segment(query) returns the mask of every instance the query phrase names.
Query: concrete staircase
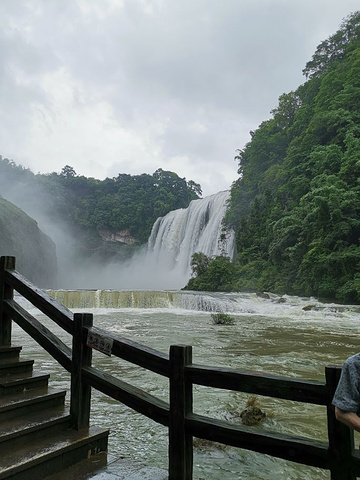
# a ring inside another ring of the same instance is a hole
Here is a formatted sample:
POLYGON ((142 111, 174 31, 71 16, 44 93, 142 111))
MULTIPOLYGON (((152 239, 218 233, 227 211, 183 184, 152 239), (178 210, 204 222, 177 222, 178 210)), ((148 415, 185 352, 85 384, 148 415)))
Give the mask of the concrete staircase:
POLYGON ((65 405, 65 391, 54 390, 48 385, 49 375, 35 372, 33 368, 33 360, 20 360, 21 347, 0 347, 0 480, 4 479, 21 480, 42 479, 61 471, 76 463, 95 455, 106 452, 108 440, 108 430, 91 427, 77 431, 71 428, 69 409, 65 405))

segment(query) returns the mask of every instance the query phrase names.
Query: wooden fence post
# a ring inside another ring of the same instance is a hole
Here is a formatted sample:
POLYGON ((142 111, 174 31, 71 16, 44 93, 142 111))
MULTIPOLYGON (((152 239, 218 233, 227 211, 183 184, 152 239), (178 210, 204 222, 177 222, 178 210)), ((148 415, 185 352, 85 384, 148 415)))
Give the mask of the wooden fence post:
POLYGON ((11 256, 2 256, 0 259, 0 346, 11 346, 11 333, 12 321, 11 317, 4 313, 3 308, 3 300, 13 299, 13 288, 6 284, 5 279, 5 270, 15 270, 15 257, 11 256))
POLYGON ((91 387, 82 381, 82 375, 81 371, 83 367, 91 366, 92 358, 92 349, 86 346, 87 334, 82 327, 92 327, 93 323, 93 315, 86 313, 74 313, 74 326, 72 352, 72 357, 73 367, 71 375, 71 389, 70 410, 72 427, 77 430, 89 426, 90 414, 91 391, 91 387))
POLYGON ((169 355, 170 363, 170 407, 169 430, 169 480, 191 480, 193 472, 193 441, 192 436, 186 432, 185 421, 185 417, 192 412, 193 405, 192 390, 192 385, 186 380, 185 367, 192 363, 192 346, 171 346, 169 355))
POLYGON ((354 433, 349 427, 336 420, 334 407, 331 403, 333 397, 341 374, 341 367, 327 366, 325 369, 326 383, 328 394, 327 416, 329 445, 329 456, 331 464, 330 472, 331 474, 331 480, 356 480, 352 459, 352 454, 354 447, 354 433))

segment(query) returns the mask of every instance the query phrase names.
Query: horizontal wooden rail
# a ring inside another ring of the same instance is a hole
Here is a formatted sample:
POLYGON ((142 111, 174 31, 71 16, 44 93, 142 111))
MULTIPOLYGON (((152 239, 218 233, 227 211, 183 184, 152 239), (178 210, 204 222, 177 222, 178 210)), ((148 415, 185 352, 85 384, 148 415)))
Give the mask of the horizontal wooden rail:
POLYGON ((329 469, 328 447, 328 443, 309 439, 302 437, 296 437, 274 432, 267 431, 241 425, 235 425, 225 421, 214 419, 195 414, 192 414, 186 418, 186 426, 193 436, 265 454, 291 461, 325 469, 329 469))
POLYGON ((70 373, 72 369, 72 353, 70 348, 66 345, 55 335, 29 313, 13 300, 5 300, 3 303, 4 312, 11 316, 16 323, 38 343, 70 373))
POLYGON ((93 333, 96 333, 113 340, 112 354, 129 362, 166 377, 169 377, 169 355, 160 352, 154 349, 145 346, 133 341, 117 335, 113 333, 96 327, 92 327, 87 330, 93 333))
POLYGON ((296 401, 321 405, 326 405, 328 402, 328 396, 325 383, 323 382, 299 379, 273 375, 262 372, 248 371, 244 371, 221 367, 212 367, 193 364, 185 367, 188 380, 194 384, 216 388, 231 390, 296 401))
POLYGON ((5 270, 5 281, 32 304, 62 328, 69 334, 73 334, 73 316, 72 312, 52 298, 52 297, 34 285, 19 273, 15 270, 5 270))
POLYGON ((151 395, 139 388, 126 383, 109 374, 107 374, 93 367, 87 367, 82 369, 82 379, 88 384, 105 394, 117 400, 138 412, 155 421, 165 426, 169 425, 169 404, 151 395))

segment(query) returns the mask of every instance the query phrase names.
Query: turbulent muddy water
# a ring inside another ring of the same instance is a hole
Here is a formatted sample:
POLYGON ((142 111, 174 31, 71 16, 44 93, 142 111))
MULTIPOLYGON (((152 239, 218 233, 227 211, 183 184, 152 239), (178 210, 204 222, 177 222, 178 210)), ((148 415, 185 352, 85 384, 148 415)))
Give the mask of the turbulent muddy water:
MULTIPOLYGON (((324 380, 324 367, 329 364, 341 365, 346 357, 359 351, 360 315, 358 307, 323 304, 313 299, 303 299, 296 297, 283 297, 259 298, 252 294, 200 294, 188 292, 61 292, 50 292, 73 311, 93 313, 95 325, 166 353, 172 343, 193 345, 193 363, 261 371, 303 379, 324 380), (215 311, 230 312, 235 320, 234 325, 214 325, 210 314, 215 311)), ((110 428, 109 454, 128 457, 143 463, 167 468, 167 429, 147 419, 116 402, 94 391, 92 406, 92 423, 110 428)), ((329 478, 329 472, 299 465, 252 452, 219 445, 196 445, 194 457, 194 478, 230 480, 239 478, 253 480, 303 479, 316 480, 329 478)), ((264 397, 259 397, 263 410, 269 415, 260 428, 322 440, 326 440, 326 408, 264 397)), ((238 416, 250 395, 201 387, 194 388, 194 411, 211 417, 238 421, 238 416)), ((166 379, 117 359, 94 352, 94 363, 106 371, 163 399, 168 400, 168 388, 166 379)), ((24 346, 23 356, 35 358, 37 368, 50 372, 52 385, 68 388, 69 377, 15 325, 13 339, 24 346)), ((71 340, 47 319, 34 310, 32 312, 69 344, 71 340)))

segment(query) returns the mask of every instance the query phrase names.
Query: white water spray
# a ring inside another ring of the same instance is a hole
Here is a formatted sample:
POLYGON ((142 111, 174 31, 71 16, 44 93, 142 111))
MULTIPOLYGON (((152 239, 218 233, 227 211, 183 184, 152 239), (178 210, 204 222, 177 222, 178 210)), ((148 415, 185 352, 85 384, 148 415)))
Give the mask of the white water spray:
POLYGON ((222 221, 226 211, 229 192, 224 191, 198 200, 193 200, 188 208, 175 210, 160 218, 154 224, 148 243, 148 257, 153 259, 160 265, 165 261, 170 271, 175 271, 180 278, 188 280, 191 274, 190 261, 194 252, 201 252, 209 256, 226 255, 233 259, 234 243, 234 232, 223 230, 222 221))
POLYGON ((86 264, 84 268, 73 271, 61 283, 68 289, 154 290, 175 290, 185 287, 191 276, 191 270, 190 263, 192 254, 199 251, 209 256, 224 254, 232 258, 234 246, 234 233, 223 231, 222 221, 225 214, 229 195, 229 191, 224 191, 205 198, 192 201, 188 208, 175 210, 160 218, 155 222, 146 248, 125 262, 102 265, 97 264, 86 264))

